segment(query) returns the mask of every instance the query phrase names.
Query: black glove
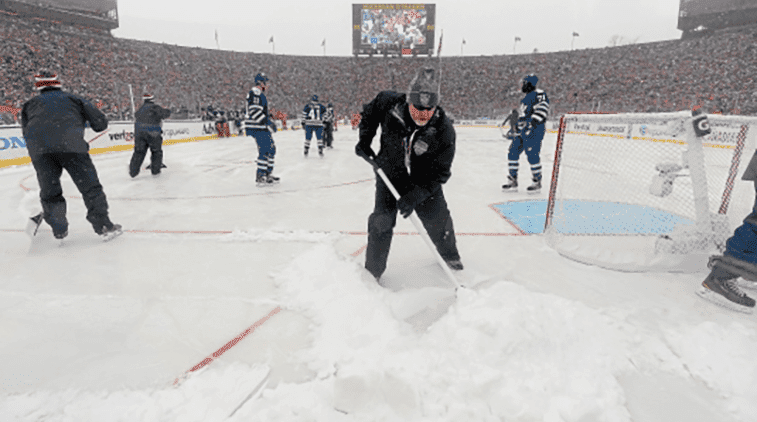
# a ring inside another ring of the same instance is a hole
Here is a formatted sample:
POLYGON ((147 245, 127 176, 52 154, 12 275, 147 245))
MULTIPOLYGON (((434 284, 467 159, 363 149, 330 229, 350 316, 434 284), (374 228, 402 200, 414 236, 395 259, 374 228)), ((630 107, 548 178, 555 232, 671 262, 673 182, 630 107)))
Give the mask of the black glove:
POLYGON ((360 143, 356 145, 355 150, 356 154, 365 160, 373 166, 377 166, 377 163, 375 161, 376 155, 370 146, 362 146, 360 143))
POLYGON ((403 218, 409 217, 417 206, 429 197, 430 193, 426 189, 416 186, 406 194, 400 197, 400 198, 397 202, 397 207, 403 218))

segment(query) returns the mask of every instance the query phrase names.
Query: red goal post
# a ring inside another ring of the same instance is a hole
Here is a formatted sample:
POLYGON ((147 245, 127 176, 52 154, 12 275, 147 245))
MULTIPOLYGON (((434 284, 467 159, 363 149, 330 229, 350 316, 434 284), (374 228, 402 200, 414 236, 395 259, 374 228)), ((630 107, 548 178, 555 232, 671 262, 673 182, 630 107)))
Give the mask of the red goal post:
POLYGON ((561 254, 577 261, 623 271, 696 271, 705 268, 706 256, 719 248, 734 226, 749 213, 754 202, 754 187, 748 183, 736 183, 745 151, 753 151, 757 145, 757 117, 707 115, 713 132, 702 138, 694 137, 691 112, 669 113, 570 113, 561 117, 557 138, 545 222, 546 241, 561 254))

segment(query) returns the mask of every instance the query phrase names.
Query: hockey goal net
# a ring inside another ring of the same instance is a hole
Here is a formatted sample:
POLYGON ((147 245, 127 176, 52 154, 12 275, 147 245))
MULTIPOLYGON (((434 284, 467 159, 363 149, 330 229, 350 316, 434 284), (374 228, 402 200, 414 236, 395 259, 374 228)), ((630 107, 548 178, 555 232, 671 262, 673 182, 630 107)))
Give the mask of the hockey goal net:
POLYGON ((622 271, 657 271, 690 272, 705 270, 709 255, 721 252, 732 231, 751 210, 755 197, 754 184, 739 180, 757 145, 757 117, 707 115, 711 133, 698 137, 694 127, 694 118, 690 112, 639 114, 567 114, 561 118, 546 214, 545 235, 548 244, 564 256, 584 263, 622 271))

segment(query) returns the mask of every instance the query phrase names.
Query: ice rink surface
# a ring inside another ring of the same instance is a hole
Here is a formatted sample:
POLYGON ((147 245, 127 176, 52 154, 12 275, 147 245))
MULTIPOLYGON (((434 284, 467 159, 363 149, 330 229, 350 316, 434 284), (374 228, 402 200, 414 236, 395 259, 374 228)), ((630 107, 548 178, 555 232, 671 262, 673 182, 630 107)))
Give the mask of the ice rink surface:
MULTIPOLYGON (((108 198, 112 220, 124 227, 125 234, 109 243, 101 242, 86 221, 83 202, 66 174, 62 183, 68 205, 69 235, 60 247, 45 224, 33 247, 23 230, 32 208, 38 203, 37 183, 31 166, 0 169, 0 339, 0 414, 3 421, 207 421, 212 420, 319 421, 662 421, 757 421, 757 316, 725 310, 698 298, 694 292, 706 274, 621 273, 581 264, 558 255, 539 234, 526 235, 497 212, 496 203, 547 198, 548 181, 539 195, 525 194, 530 172, 524 156, 521 161, 520 193, 503 193, 508 143, 493 128, 457 128, 458 144, 452 177, 445 188, 465 269, 459 277, 475 286, 454 293, 410 222, 399 218, 384 280, 390 288, 380 288, 362 268, 368 216, 373 207, 374 175, 370 167, 353 153, 358 133, 344 126, 335 133, 334 149, 304 159, 302 130, 275 133, 277 186, 264 188, 254 186, 257 151, 253 138, 239 137, 165 146, 166 170, 157 178, 144 171, 134 179, 128 178, 129 151, 92 156, 108 198), (271 368, 266 385, 235 411, 250 389, 261 368, 271 368), (205 365, 177 387, 173 382, 203 361, 205 365)), ((541 154, 547 182, 552 167, 555 134, 548 134, 541 154)))

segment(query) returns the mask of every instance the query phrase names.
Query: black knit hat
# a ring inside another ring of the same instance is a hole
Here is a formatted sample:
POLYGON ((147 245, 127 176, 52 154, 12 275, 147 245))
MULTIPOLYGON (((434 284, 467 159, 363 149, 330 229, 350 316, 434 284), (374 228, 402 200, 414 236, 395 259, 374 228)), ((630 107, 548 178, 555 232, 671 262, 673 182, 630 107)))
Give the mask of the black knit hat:
POLYGON ((417 108, 429 108, 437 106, 439 101, 438 86, 438 81, 436 77, 436 70, 432 67, 423 67, 418 72, 412 81, 408 90, 407 97, 407 102, 413 105, 417 108))

